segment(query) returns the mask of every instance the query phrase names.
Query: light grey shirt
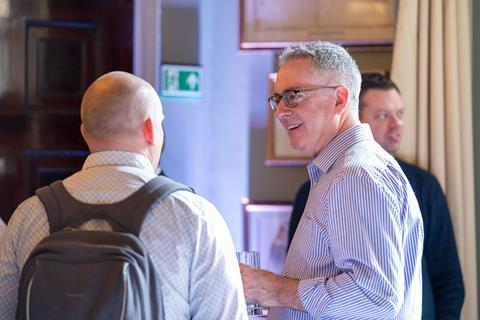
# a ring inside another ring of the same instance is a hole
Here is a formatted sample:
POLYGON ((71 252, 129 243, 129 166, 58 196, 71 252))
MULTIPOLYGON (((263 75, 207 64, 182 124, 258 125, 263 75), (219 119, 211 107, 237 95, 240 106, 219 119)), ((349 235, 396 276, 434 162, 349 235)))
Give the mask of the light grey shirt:
MULTIPOLYGON (((145 219, 140 233, 140 237, 150 254, 161 280, 162 300, 157 302, 163 304, 166 319, 247 319, 243 290, 235 251, 229 231, 222 217, 214 206, 202 197, 187 191, 176 191, 153 206, 145 219)), ((156 176, 150 163, 143 155, 127 152, 114 151, 94 153, 88 157, 81 171, 64 180, 64 185, 71 195, 81 201, 89 203, 111 203, 121 201, 156 176)), ((50 233, 46 213, 38 197, 34 196, 20 204, 14 213, 0 245, 0 319, 13 319, 16 311, 18 284, 22 268, 33 248, 50 233)), ((110 229, 106 221, 92 220, 82 225, 82 229, 97 230, 110 229)))
POLYGON ((6 227, 5 224, 1 218, 0 221, 0 240, 4 232, 6 227))

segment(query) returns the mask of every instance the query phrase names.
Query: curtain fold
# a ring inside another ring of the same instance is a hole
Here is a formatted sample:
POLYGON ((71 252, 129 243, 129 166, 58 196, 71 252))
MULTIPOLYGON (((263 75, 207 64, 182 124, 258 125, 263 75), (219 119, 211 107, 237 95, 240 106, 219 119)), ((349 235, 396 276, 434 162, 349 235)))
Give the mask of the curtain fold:
POLYGON ((465 285, 466 295, 461 319, 477 319, 477 289, 474 178, 472 114, 472 71, 471 52, 472 48, 470 6, 470 0, 399 0, 397 23, 392 65, 392 78, 400 88, 405 105, 405 131, 399 153, 400 157, 431 172, 437 177, 447 196, 452 217, 465 285))

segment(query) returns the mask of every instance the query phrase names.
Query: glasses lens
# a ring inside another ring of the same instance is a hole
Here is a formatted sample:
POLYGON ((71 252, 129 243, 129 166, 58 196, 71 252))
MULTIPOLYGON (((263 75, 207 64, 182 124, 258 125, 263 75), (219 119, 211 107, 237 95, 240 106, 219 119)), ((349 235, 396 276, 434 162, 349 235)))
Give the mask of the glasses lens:
POLYGON ((291 108, 295 107, 298 103, 300 103, 303 97, 302 93, 295 91, 291 90, 293 91, 286 91, 284 94, 284 96, 286 104, 287 107, 291 108))
POLYGON ((271 96, 268 100, 269 104, 273 111, 276 111, 277 108, 281 97, 274 95, 275 96, 271 96))

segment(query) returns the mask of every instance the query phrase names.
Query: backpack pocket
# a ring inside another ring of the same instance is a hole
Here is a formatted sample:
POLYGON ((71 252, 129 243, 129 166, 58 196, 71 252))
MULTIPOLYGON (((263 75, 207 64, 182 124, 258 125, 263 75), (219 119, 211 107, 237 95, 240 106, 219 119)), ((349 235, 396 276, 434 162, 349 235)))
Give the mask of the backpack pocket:
POLYGON ((124 261, 101 261, 78 263, 68 263, 42 258, 38 258, 35 264, 35 270, 28 286, 26 298, 26 309, 27 319, 43 318, 42 315, 48 314, 51 319, 125 319, 127 299, 132 299, 127 292, 130 280, 129 269, 129 263, 124 261))
POLYGON ((16 319, 65 319, 69 320, 84 319, 163 319, 162 309, 157 306, 162 297, 150 259, 140 240, 132 234, 98 231, 61 231, 51 235, 43 240, 32 253, 23 269, 20 283, 16 319))

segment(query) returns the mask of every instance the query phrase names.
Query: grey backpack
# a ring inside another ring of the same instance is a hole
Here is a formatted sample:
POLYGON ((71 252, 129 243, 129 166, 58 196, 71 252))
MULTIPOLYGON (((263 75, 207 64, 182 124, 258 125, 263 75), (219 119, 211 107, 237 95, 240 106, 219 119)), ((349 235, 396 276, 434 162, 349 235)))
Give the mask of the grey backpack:
POLYGON ((78 201, 69 194, 60 180, 36 191, 46 210, 50 227, 50 235, 41 241, 32 252, 22 271, 20 282, 16 319, 163 319, 163 307, 159 303, 160 282, 150 257, 142 242, 138 237, 144 217, 153 204, 174 191, 190 189, 165 177, 161 176, 150 181, 129 197, 117 203, 92 205, 78 201), (86 231, 78 229, 81 224, 92 219, 104 219, 109 221, 115 231, 86 231))

